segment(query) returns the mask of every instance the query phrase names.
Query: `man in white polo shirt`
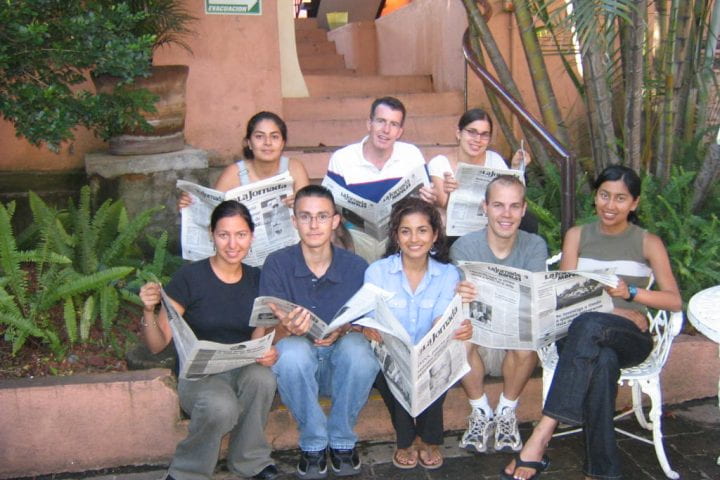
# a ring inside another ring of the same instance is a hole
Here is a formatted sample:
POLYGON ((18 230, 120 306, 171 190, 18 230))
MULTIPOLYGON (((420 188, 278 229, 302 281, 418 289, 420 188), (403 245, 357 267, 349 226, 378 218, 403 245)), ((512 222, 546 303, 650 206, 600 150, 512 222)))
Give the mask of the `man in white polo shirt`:
MULTIPOLYGON (((383 97, 375 100, 372 104, 369 118, 367 122, 368 135, 359 142, 346 146, 334 152, 329 161, 327 176, 352 193, 373 202, 377 202, 400 180, 418 166, 425 166, 424 156, 417 147, 411 144, 398 141, 402 134, 406 111, 405 107, 401 101, 393 97, 383 97)), ((419 191, 421 198, 433 204, 436 197, 431 187, 422 187, 419 191)), ((354 239, 358 248, 357 238, 354 234, 354 239)), ((357 251, 363 256, 363 251, 357 251)))

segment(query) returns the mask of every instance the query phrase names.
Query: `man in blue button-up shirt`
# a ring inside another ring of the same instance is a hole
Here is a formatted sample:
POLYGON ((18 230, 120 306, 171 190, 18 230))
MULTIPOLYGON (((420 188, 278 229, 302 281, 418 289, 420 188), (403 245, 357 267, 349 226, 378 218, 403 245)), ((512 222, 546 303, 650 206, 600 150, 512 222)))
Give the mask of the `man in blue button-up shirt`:
POLYGON ((357 255, 332 245, 331 238, 340 221, 331 192, 320 186, 310 185, 296 192, 293 221, 301 239, 299 243, 270 254, 265 261, 260 282, 260 295, 275 296, 302 306, 286 315, 276 309, 280 322, 275 335, 279 359, 273 367, 282 399, 298 423, 301 454, 296 473, 299 478, 310 479, 327 477, 326 449, 330 457, 331 467, 337 476, 360 474, 360 460, 355 447, 357 437, 353 430, 358 414, 366 402, 379 367, 368 342, 362 334, 342 328, 314 344, 304 336, 310 328, 309 311, 329 323, 335 314, 362 285, 367 263, 357 255), (330 414, 326 417, 318 401, 319 393, 333 398, 330 414))

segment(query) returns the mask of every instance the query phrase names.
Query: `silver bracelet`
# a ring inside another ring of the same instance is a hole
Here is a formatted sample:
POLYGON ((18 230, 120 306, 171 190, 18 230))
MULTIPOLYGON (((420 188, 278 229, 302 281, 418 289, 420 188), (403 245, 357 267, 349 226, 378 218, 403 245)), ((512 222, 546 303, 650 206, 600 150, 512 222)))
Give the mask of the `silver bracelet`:
MULTIPOLYGON (((148 327, 149 323, 145 321, 145 319, 144 315, 143 315, 140 320, 140 323, 141 327, 146 328, 148 327)), ((157 326, 157 322, 153 317, 152 324, 153 326, 157 326)))

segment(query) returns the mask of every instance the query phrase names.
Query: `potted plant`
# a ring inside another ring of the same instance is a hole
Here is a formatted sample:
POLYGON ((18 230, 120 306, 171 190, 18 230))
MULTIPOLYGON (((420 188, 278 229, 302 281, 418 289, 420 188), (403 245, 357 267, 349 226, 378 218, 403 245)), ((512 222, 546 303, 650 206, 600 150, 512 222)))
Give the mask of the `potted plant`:
MULTIPOLYGON (((109 93, 118 88, 131 89, 144 89, 157 97, 154 106, 154 111, 145 112, 144 116, 150 128, 142 129, 130 129, 109 139, 110 154, 123 155, 150 154, 176 151, 184 148, 185 144, 183 132, 185 120, 185 87, 189 69, 187 65, 169 65, 165 66, 152 66, 149 76, 137 77, 131 85, 123 85, 119 78, 107 75, 92 75, 98 93, 109 93)), ((132 35, 140 37, 146 36, 153 39, 152 52, 167 45, 176 45, 192 53, 190 46, 185 42, 185 38, 193 33, 190 27, 197 19, 187 11, 182 0, 126 0, 131 12, 139 15, 141 19, 132 26, 132 35)), ((108 5, 116 3, 112 0, 101 0, 108 5)))

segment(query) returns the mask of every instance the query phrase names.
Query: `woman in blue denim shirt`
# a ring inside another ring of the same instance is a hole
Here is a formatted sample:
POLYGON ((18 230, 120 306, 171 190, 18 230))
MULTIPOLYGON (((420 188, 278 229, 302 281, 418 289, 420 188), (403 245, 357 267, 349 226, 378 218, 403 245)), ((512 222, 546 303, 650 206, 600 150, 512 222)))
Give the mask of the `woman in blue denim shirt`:
POLYGON ((584 425, 586 459, 583 469, 587 479, 620 479, 622 475, 613 422, 617 384, 621 369, 641 363, 651 351, 654 342, 648 332, 647 307, 675 311, 682 309, 682 301, 670 264, 667 252, 661 239, 636 225, 641 183, 639 176, 629 167, 614 165, 603 170, 594 183, 597 220, 592 223, 571 228, 565 235, 560 270, 586 270, 613 267, 620 280, 616 288, 606 288, 613 301, 614 309, 611 313, 595 312, 583 313, 574 319, 565 338, 558 344, 559 359, 543 410, 543 416, 518 456, 501 473, 501 479, 528 480, 537 478, 549 463, 544 452, 559 421, 572 425, 584 425), (657 288, 653 290, 643 288, 653 274, 657 288))
MULTIPOLYGON (((370 265, 365 274, 365 282, 374 284, 395 294, 388 304, 393 314, 403 326, 415 344, 431 329, 435 320, 440 317, 454 296, 459 277, 456 267, 449 263, 448 248, 440 214, 434 206, 418 198, 406 198, 397 203, 393 208, 390 221, 388 246, 384 258, 370 265)), ((392 462, 399 468, 407 469, 415 467, 419 461, 423 467, 430 469, 439 468, 444 461, 438 447, 443 441, 443 407, 444 394, 416 418, 412 417, 393 396, 381 371, 376 381, 376 386, 379 390, 389 411, 396 433, 397 448, 392 462)), ((455 334, 456 339, 469 340, 473 329, 467 320, 455 334)), ((369 339, 381 342, 379 334, 375 330, 365 329, 365 334, 369 339)))

